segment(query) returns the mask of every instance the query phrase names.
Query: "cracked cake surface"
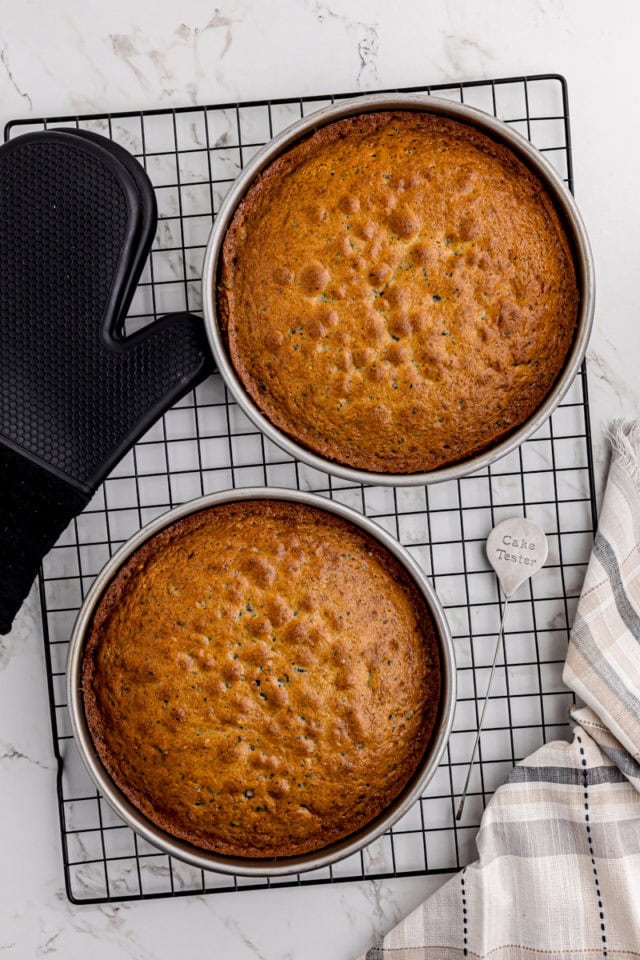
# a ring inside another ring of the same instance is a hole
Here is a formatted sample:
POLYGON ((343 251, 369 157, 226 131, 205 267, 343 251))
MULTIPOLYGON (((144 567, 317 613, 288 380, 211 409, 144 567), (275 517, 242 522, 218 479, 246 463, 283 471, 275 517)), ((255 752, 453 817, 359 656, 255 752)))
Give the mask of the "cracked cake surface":
POLYGON ((128 559, 104 592, 93 617, 83 661, 83 700, 86 719, 100 759, 116 785, 143 814, 169 834, 218 853, 258 858, 293 855, 319 849, 364 827, 403 790, 428 747, 437 717, 441 687, 439 644, 428 605, 402 565, 380 544, 359 528, 323 510, 289 502, 266 500, 222 504, 183 518, 149 540, 128 559))
POLYGON ((326 125, 275 159, 256 180, 238 206, 224 239, 216 298, 219 321, 234 369, 257 407, 278 428, 314 452, 342 464, 375 472, 404 473, 427 471, 459 461, 495 444, 529 418, 545 399, 564 364, 574 334, 579 301, 574 260, 564 227, 545 185, 511 150, 468 124, 423 112, 382 111, 363 114, 326 125))

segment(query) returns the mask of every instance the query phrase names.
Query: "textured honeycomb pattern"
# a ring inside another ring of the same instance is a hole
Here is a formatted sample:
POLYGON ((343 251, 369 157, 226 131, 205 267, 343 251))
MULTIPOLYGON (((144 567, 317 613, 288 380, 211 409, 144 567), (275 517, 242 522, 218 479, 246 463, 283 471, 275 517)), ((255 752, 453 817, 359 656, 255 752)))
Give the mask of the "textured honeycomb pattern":
POLYGON ((110 341, 105 332, 118 319, 112 316, 116 295, 114 282, 125 243, 135 239, 137 218, 119 179, 130 175, 101 160, 90 147, 69 136, 67 144, 61 136, 43 133, 0 149, 0 196, 3 202, 0 223, 0 337, 0 434, 34 459, 87 486, 93 486, 146 425, 190 385, 204 364, 202 339, 197 320, 187 316, 164 321, 131 343, 110 341))

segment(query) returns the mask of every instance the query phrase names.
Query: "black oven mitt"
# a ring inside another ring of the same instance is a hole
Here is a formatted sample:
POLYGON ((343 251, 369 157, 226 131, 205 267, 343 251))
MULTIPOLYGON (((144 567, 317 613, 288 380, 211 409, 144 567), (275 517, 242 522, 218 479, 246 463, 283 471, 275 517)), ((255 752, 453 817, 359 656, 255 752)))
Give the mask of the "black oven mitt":
POLYGON ((73 517, 82 510, 109 471, 153 421, 208 373, 210 361, 200 320, 188 314, 171 314, 125 338, 122 326, 155 233, 157 215, 153 188, 142 168, 127 151, 111 141, 89 132, 66 129, 26 134, 0 146, 0 634, 7 633, 44 557, 73 517))

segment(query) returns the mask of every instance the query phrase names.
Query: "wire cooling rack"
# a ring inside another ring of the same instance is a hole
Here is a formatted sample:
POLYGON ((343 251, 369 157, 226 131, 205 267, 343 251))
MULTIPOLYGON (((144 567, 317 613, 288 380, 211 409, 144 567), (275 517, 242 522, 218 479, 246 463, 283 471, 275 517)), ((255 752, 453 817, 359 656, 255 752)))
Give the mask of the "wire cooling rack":
MULTIPOLYGON (((567 707, 573 698, 560 679, 569 630, 591 546, 595 517, 586 374, 583 368, 562 405, 533 438, 489 468, 463 479, 428 487, 388 488, 347 483, 294 461, 257 431, 227 394, 219 375, 214 375, 163 417, 122 461, 44 561, 40 585, 55 755, 58 761, 58 798, 67 893, 73 902, 98 902, 442 872, 460 867, 475 857, 474 839, 485 803, 516 762, 548 740, 567 736, 567 707), (220 489, 262 484, 296 487, 330 496, 365 512, 402 541, 430 576, 447 613, 455 643, 459 689, 454 728, 444 759, 424 796, 391 831, 360 853, 327 868, 295 877, 270 880, 227 876, 192 868, 161 853, 126 827, 99 795, 85 771, 72 738, 65 701, 65 664, 69 634, 85 593, 109 556, 142 525, 179 502, 220 489), (455 822, 455 809, 471 751, 500 617, 499 587, 483 553, 487 532, 502 519, 522 512, 545 529, 550 547, 548 564, 511 603, 505 639, 463 820, 455 822)), ((5 138, 49 126, 75 125, 112 137, 140 159, 155 185, 159 210, 158 233, 127 322, 129 330, 175 309, 201 310, 200 269, 212 220, 230 184, 255 151, 287 124, 339 97, 308 98, 9 123, 5 138)), ((573 185, 566 83, 557 75, 411 88, 469 103, 505 120, 543 151, 571 189, 573 185)))

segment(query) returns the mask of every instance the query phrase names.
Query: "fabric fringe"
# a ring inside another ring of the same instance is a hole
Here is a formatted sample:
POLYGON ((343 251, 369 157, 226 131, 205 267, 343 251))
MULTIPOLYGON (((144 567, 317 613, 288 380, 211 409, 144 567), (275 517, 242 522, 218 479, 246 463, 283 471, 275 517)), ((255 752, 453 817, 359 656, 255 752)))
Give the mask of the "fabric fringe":
POLYGON ((640 491, 640 420, 626 421, 619 419, 613 421, 606 431, 606 435, 611 444, 615 463, 619 464, 640 491))

